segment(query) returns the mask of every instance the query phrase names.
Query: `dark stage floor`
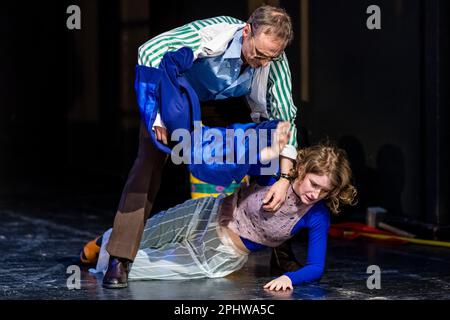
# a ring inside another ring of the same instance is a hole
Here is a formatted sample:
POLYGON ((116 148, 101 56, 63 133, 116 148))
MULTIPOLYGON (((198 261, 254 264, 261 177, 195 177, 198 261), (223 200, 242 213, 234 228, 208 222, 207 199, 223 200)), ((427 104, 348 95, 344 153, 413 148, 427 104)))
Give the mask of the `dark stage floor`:
MULTIPOLYGON (((436 247, 409 245, 390 245, 361 240, 347 241, 331 239, 329 243, 326 273, 320 282, 296 287, 292 292, 282 293, 265 292, 262 286, 271 279, 269 268, 270 250, 250 256, 249 261, 243 269, 226 278, 183 281, 149 281, 131 282, 128 288, 121 290, 108 290, 101 288, 101 277, 90 274, 85 267, 81 273, 81 289, 68 290, 66 268, 75 261, 78 252, 85 241, 92 238, 111 225, 118 195, 93 191, 67 193, 56 189, 23 189, 21 193, 12 194, 6 189, 0 190, 0 249, 2 253, 2 263, 0 267, 0 299, 43 299, 47 300, 76 299, 82 300, 109 299, 164 299, 208 300, 249 299, 253 300, 274 299, 330 299, 334 300, 353 299, 357 300, 384 299, 450 299, 450 249, 436 247), (366 283, 369 276, 366 272, 368 265, 378 265, 381 269, 381 289, 368 290, 366 283)), ((305 255, 305 245, 297 241, 294 246, 301 261, 305 255)))

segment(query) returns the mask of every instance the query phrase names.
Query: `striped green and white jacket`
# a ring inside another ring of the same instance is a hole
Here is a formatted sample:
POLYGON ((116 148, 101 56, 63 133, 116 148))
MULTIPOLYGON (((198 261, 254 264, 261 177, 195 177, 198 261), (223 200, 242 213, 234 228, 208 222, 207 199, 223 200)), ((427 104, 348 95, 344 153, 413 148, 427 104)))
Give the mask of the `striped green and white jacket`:
MULTIPOLYGON (((244 27, 244 22, 228 16, 221 16, 207 19, 195 21, 161 34, 151 39, 138 48, 138 64, 156 68, 166 52, 175 51, 182 47, 190 47, 194 53, 194 59, 219 55, 223 54, 236 31, 244 27)), ((246 97, 252 112, 251 117, 256 123, 262 117, 272 120, 277 119, 291 122, 291 137, 286 147, 282 150, 281 155, 296 160, 297 152, 297 131, 294 123, 297 109, 293 102, 292 96, 291 73, 286 55, 283 52, 283 59, 279 61, 272 61, 267 66, 255 69, 250 94, 246 97)))

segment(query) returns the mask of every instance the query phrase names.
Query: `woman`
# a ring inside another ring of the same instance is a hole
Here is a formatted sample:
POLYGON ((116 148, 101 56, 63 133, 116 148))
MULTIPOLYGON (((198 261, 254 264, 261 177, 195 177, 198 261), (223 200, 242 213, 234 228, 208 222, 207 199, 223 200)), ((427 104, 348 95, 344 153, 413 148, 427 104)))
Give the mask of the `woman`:
MULTIPOLYGON (((262 209, 264 196, 270 186, 263 186, 253 183, 249 187, 241 188, 228 197, 208 197, 190 200, 157 214, 148 220, 140 244, 140 248, 128 274, 129 280, 172 279, 186 279, 223 277, 239 269, 245 264, 249 253, 269 247, 276 247, 304 228, 309 228, 309 240, 307 261, 305 266, 294 272, 289 272, 267 283, 264 287, 270 290, 293 289, 293 285, 317 280, 322 276, 325 262, 327 237, 331 211, 335 214, 339 213, 341 205, 353 204, 357 192, 351 183, 351 170, 345 152, 333 146, 321 144, 298 151, 297 164, 289 176, 281 177, 292 181, 285 202, 278 210, 269 212, 262 209)), ((104 234, 96 272, 106 272, 109 256, 105 249, 111 229, 104 234)))

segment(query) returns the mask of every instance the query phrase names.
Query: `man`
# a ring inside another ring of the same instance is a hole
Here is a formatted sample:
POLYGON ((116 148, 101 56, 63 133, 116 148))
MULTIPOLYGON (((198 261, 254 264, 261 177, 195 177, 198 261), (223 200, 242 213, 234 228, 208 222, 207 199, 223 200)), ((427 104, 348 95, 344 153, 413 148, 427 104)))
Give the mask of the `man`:
MULTIPOLYGON (((165 53, 185 47, 191 48, 194 54, 194 64, 184 75, 197 94, 201 101, 224 99, 231 97, 245 96, 251 109, 251 117, 256 123, 266 119, 278 119, 291 122, 290 141, 281 152, 280 163, 281 177, 270 189, 265 198, 265 210, 276 211, 285 200, 289 182, 285 175, 289 174, 296 157, 296 145, 297 133, 294 122, 297 110, 292 101, 290 72, 288 63, 284 50, 293 38, 292 24, 289 15, 282 9, 264 5, 256 10, 246 23, 233 18, 224 16, 196 21, 162 34, 150 40, 139 48, 138 63, 150 67, 157 67, 165 53)), ((162 168, 168 156, 156 148, 151 141, 148 131, 141 125, 138 155, 128 177, 119 205, 107 250, 111 257, 102 285, 107 288, 122 288, 127 286, 127 281, 129 266, 136 256, 145 223, 150 214, 160 184, 162 168)), ((168 133, 158 112, 153 128, 157 139, 164 144, 168 144, 168 133)))

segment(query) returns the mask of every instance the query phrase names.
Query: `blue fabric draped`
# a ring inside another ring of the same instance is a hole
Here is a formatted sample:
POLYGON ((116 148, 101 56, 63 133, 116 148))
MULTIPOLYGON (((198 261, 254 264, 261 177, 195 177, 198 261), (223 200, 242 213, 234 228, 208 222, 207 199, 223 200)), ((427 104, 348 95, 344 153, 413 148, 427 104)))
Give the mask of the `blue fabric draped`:
MULTIPOLYGON (((261 150, 265 147, 271 145, 272 136, 271 133, 276 127, 279 121, 277 120, 263 122, 259 124, 254 123, 238 124, 234 124, 225 128, 219 127, 212 128, 205 126, 202 127, 202 135, 208 137, 208 134, 214 132, 214 134, 209 134, 212 137, 199 143, 194 143, 191 152, 191 160, 189 165, 189 169, 195 177, 205 182, 223 186, 228 186, 234 181, 239 182, 243 179, 245 175, 260 176, 262 168, 270 168, 271 163, 262 163, 260 157, 261 150), (227 135, 227 130, 232 129, 235 135, 227 135), (231 162, 226 160, 231 158, 231 162)), ((191 141, 198 141, 193 132, 191 135, 191 141)), ((278 167, 271 173, 276 175, 278 167)), ((274 160, 278 166, 278 159, 274 159, 274 160)))
POLYGON ((167 128, 170 137, 176 129, 183 129, 191 133, 191 147, 189 151, 190 163, 188 167, 195 177, 208 183, 224 186, 228 186, 234 181, 240 182, 246 174, 255 175, 260 175, 261 168, 270 166, 270 164, 262 164, 259 158, 261 149, 271 145, 271 129, 275 129, 279 121, 275 120, 259 123, 234 124, 226 128, 212 128, 201 125, 200 130, 195 130, 195 123, 200 123, 201 117, 200 103, 197 95, 187 81, 181 75, 193 65, 193 54, 190 48, 185 47, 165 54, 158 68, 136 65, 135 89, 141 117, 150 136, 152 141, 158 149, 171 155, 173 147, 181 141, 171 141, 169 146, 158 141, 156 135, 152 129, 158 110, 167 128), (235 132, 241 131, 248 134, 227 136, 227 130, 231 129, 235 132), (207 137, 196 144, 196 134, 207 137), (256 140, 251 138, 252 134, 256 136, 256 140), (251 143, 257 141, 256 146, 251 143), (228 162, 227 159, 234 159, 228 162))
POLYGON ((185 129, 189 131, 193 130, 193 122, 201 120, 200 104, 197 95, 189 83, 180 75, 192 66, 193 58, 193 51, 189 48, 185 47, 173 52, 166 53, 160 63, 159 68, 148 67, 141 65, 136 65, 135 89, 141 116, 155 146, 162 151, 170 154, 171 150, 168 146, 158 141, 152 127, 159 109, 161 117, 166 126, 170 135, 177 128, 185 129))

